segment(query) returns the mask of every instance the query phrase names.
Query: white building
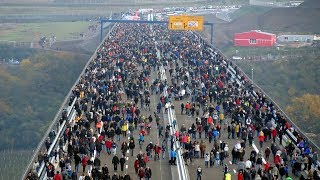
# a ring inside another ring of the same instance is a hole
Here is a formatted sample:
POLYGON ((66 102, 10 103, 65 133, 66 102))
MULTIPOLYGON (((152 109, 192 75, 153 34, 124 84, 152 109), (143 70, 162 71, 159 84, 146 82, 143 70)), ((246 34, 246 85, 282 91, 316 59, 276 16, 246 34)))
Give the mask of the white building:
POLYGON ((305 42, 312 43, 314 39, 315 41, 316 36, 314 35, 281 35, 277 36, 277 42, 280 43, 284 43, 288 42, 286 43, 295 42, 305 42))

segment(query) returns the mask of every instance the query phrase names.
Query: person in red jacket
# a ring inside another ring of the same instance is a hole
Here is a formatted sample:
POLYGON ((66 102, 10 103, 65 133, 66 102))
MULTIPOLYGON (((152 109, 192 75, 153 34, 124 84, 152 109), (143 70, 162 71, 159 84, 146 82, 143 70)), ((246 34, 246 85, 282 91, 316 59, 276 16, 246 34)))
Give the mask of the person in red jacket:
POLYGON ((134 166, 136 174, 138 174, 139 165, 139 161, 137 157, 134 163, 134 166))
POLYGON ((58 170, 56 173, 57 174, 55 174, 53 179, 56 180, 62 180, 62 176, 60 174, 58 170))
POLYGON ((280 165, 281 159, 282 158, 278 155, 277 154, 274 158, 274 164, 276 165, 280 165))
POLYGON ((158 144, 157 142, 153 149, 155 153, 154 160, 159 160, 160 158, 160 156, 159 156, 161 152, 161 148, 158 144))
POLYGON ((238 179, 237 177, 238 180, 243 180, 244 179, 242 171, 239 171, 238 176, 237 174, 238 179))
MULTIPOLYGON (((260 133, 259 138, 260 149, 262 149, 264 140, 265 140, 265 137, 263 133, 260 133)), ((262 131, 261 130, 261 132, 262 132, 262 131)))
POLYGON ((267 162, 264 163, 265 171, 266 172, 268 172, 270 167, 270 164, 267 162))
POLYGON ((85 169, 88 164, 88 159, 86 155, 85 156, 84 155, 82 159, 83 173, 85 172, 85 169))
POLYGON ((271 135, 273 139, 274 144, 275 143, 275 139, 277 135, 277 131, 274 127, 271 131, 271 135))
POLYGON ((145 172, 142 166, 139 170, 138 175, 140 179, 141 180, 143 180, 145 176, 145 172))
POLYGON ((108 154, 112 154, 111 153, 112 144, 113 144, 111 140, 109 139, 108 138, 105 142, 105 144, 107 151, 108 154))

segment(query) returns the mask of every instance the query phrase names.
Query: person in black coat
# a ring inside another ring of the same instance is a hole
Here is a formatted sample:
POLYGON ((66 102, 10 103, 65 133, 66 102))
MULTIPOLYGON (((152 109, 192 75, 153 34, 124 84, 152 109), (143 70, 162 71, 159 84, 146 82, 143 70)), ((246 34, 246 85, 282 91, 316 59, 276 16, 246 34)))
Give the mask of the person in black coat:
POLYGON ((74 155, 75 165, 75 171, 78 172, 79 166, 80 162, 81 164, 81 159, 79 155, 77 154, 74 155))
POLYGON ((126 161, 125 157, 122 155, 122 157, 120 159, 120 164, 121 170, 123 173, 124 169, 124 165, 126 161))
POLYGON ((130 175, 126 174, 124 176, 124 180, 131 180, 131 179, 130 175))
POLYGON ((112 180, 119 180, 119 175, 118 177, 117 173, 114 173, 113 177, 112 175, 112 180))
POLYGON ((102 172, 105 177, 107 177, 109 175, 109 171, 106 163, 102 168, 102 172))
POLYGON ((135 143, 133 139, 131 139, 129 143, 129 147, 131 151, 131 156, 133 156, 133 151, 135 147, 135 143))
POLYGON ((101 161, 97 156, 94 160, 94 164, 93 162, 94 166, 95 167, 98 169, 99 169, 101 165, 101 161))
POLYGON ((150 179, 152 175, 152 172, 150 168, 151 167, 147 167, 145 170, 145 176, 146 180, 149 180, 150 179))
POLYGON ((115 155, 112 160, 112 164, 114 165, 114 171, 117 171, 117 167, 119 163, 119 157, 118 159, 117 155, 115 155))

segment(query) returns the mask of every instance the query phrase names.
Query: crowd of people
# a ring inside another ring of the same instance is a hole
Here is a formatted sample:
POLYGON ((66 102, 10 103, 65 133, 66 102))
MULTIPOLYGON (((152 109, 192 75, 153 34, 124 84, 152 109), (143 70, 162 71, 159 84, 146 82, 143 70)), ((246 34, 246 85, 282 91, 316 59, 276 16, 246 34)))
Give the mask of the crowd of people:
MULTIPOLYGON (((74 123, 68 124, 66 129, 59 141, 59 149, 48 155, 45 151, 40 153, 27 179, 37 179, 35 174, 43 161, 46 165, 46 174, 49 179, 72 179, 76 180, 97 179, 151 179, 153 167, 148 166, 150 157, 157 161, 165 158, 165 154, 169 154, 169 164, 176 164, 177 153, 173 148, 173 142, 179 141, 183 149, 183 157, 187 165, 195 158, 204 158, 203 166, 207 168, 216 166, 223 167, 226 180, 232 179, 231 172, 224 160, 231 157, 233 164, 237 164, 237 179, 290 179, 291 174, 298 176, 299 172, 306 170, 310 179, 319 179, 319 174, 315 165, 318 159, 317 153, 310 148, 307 141, 297 134, 298 144, 291 142, 284 146, 275 144, 278 137, 282 144, 282 135, 288 130, 292 130, 290 124, 271 102, 261 92, 254 92, 250 83, 240 74, 243 85, 239 85, 232 77, 228 69, 232 64, 219 54, 215 52, 197 35, 191 32, 169 31, 163 25, 129 24, 117 24, 107 40, 100 47, 95 58, 86 69, 79 82, 74 89, 70 102, 77 98, 74 107, 77 113, 74 123), (180 102, 180 113, 194 119, 194 123, 188 128, 181 119, 175 119, 173 124, 164 124, 161 112, 174 107, 174 102, 180 102), (161 142, 145 142, 152 129, 156 129, 161 142), (255 138, 259 143, 259 153, 252 149, 249 159, 245 159, 247 147, 254 144, 255 138), (159 66, 164 66, 170 80, 161 80, 159 72, 159 66), (110 166, 102 163, 101 154, 105 154, 113 166, 114 173, 110 173, 110 166), (237 139, 236 144, 229 144, 225 142, 223 134, 229 139, 237 139), (154 96, 157 101, 155 109, 150 108, 151 100, 154 96), (134 164, 130 164, 126 167, 128 156, 135 158, 134 164), (175 128, 178 124, 180 128, 170 135, 170 128, 175 128), (127 168, 134 168, 135 175, 127 173, 127 168), (53 157, 54 163, 50 162, 48 157, 53 157), (265 146, 272 140, 270 148, 265 146), (168 96, 164 95, 163 91, 167 91, 168 96)), ((200 165, 196 170, 198 180, 202 178, 202 169, 200 165)), ((46 146, 50 147, 54 134, 46 141, 46 146)), ((60 123, 66 120, 67 116, 62 116, 60 123)))
POLYGON ((218 141, 222 133, 227 132, 228 139, 238 139, 237 143, 231 146, 230 151, 232 158, 232 163, 238 165, 238 179, 290 179, 289 166, 293 175, 302 178, 319 179, 319 173, 317 165, 318 156, 317 152, 312 150, 307 141, 294 131, 290 124, 272 102, 268 101, 265 95, 259 92, 254 90, 249 81, 240 73, 242 86, 233 79, 231 73, 227 70, 231 64, 219 54, 212 51, 212 49, 204 44, 199 43, 199 37, 191 32, 187 33, 178 33, 174 36, 171 36, 170 45, 164 45, 162 49, 164 54, 171 55, 166 60, 170 67, 171 83, 168 89, 169 96, 168 101, 172 98, 180 100, 186 99, 186 103, 181 102, 181 112, 195 118, 195 122, 188 128, 182 126, 180 130, 178 138, 185 150, 184 155, 186 161, 192 161, 192 158, 199 157, 199 151, 203 155, 205 152, 205 166, 224 165, 224 160, 228 153, 229 147, 222 141, 218 141), (297 143, 290 141, 282 147, 283 136, 287 130, 291 131, 296 135, 297 143), (259 153, 255 150, 251 151, 248 160, 244 159, 246 146, 252 146, 256 137, 259 143, 259 153), (192 142, 192 139, 196 139, 198 133, 200 140, 204 132, 204 137, 209 139, 209 143, 213 142, 213 148, 208 152, 203 142, 192 142), (271 147, 264 147, 267 141, 271 141, 271 147), (307 171, 307 176, 298 174, 303 171, 307 171), (279 138, 279 145, 276 145, 276 138, 279 138), (225 115, 230 116, 230 121, 226 118, 225 115), (272 154, 272 158, 268 158, 272 154))

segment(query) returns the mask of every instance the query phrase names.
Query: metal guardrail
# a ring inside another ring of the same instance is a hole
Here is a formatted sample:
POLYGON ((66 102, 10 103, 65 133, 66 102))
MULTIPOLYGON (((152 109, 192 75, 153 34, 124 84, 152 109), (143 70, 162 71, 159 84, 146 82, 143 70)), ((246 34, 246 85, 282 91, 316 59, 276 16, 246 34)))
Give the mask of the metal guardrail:
MULTIPOLYGON (((22 179, 26 179, 27 176, 30 171, 33 167, 33 164, 36 160, 37 156, 41 150, 43 147, 44 149, 44 144, 50 132, 52 132, 56 126, 55 126, 58 122, 63 112, 63 111, 67 110, 67 119, 68 119, 72 109, 73 109, 73 106, 69 106, 68 104, 69 100, 73 93, 73 91, 76 86, 85 72, 85 71, 94 59, 96 58, 98 50, 100 50, 100 48, 104 42, 105 41, 102 41, 89 60, 84 67, 84 68, 78 78, 73 85, 62 103, 52 122, 48 128, 42 139, 34 152, 34 153, 31 159, 22 176, 22 179)), ((44 162, 42 162, 40 166, 40 168, 39 172, 37 172, 38 175, 42 175, 44 169, 44 162)), ((58 132, 61 133, 63 128, 65 128, 66 124, 64 120, 63 125, 64 126, 59 126, 58 132)), ((49 150, 51 150, 50 152, 52 151, 53 147, 55 147, 58 141, 52 141, 56 143, 54 144, 52 143, 49 150)), ((111 33, 115 25, 114 23, 113 26, 110 30, 108 34, 105 38, 104 40, 109 37, 110 31, 111 33)), ((76 100, 75 99, 71 105, 75 105, 74 104, 76 100)), ((57 134, 56 137, 60 137, 57 134)), ((49 152, 48 155, 50 155, 49 152)))
MULTIPOLYGON (((67 121, 65 121, 61 124, 61 128, 60 128, 58 133, 55 138, 53 143, 51 145, 48 151, 49 156, 50 155, 54 149, 58 148, 57 146, 58 141, 65 131, 66 127, 66 125, 72 121, 75 118, 76 112, 75 110, 71 108, 69 114, 73 114, 72 115, 68 117, 67 121)), ((42 163, 37 175, 41 178, 39 179, 45 179, 47 178, 42 178, 46 176, 45 169, 45 163, 42 163)), ((50 157, 48 161, 52 163, 54 161, 54 157, 50 157)), ((72 107, 74 106, 69 106, 72 107)))

